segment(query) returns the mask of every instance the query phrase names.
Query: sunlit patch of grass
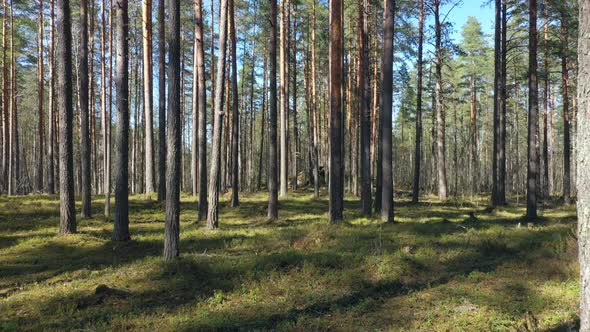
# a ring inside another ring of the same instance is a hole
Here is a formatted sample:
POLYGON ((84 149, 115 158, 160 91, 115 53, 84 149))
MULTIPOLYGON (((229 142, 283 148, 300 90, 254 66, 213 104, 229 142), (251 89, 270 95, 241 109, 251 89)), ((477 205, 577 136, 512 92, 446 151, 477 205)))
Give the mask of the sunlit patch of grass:
POLYGON ((441 202, 430 196, 418 205, 403 199, 396 202, 396 224, 382 224, 378 215, 362 217, 358 198, 346 197, 345 223, 334 226, 327 223, 328 200, 324 195, 316 200, 310 192, 299 191, 279 200, 279 220, 269 223, 266 217, 266 193, 241 194, 239 208, 229 207, 229 194, 221 195, 220 230, 207 231, 197 219, 197 199, 187 194, 181 195, 181 256, 175 263, 162 262, 164 205, 156 201, 156 196, 134 195, 130 197, 130 226, 132 242, 118 243, 111 241, 112 223, 103 216, 103 196, 93 197, 93 218, 79 221, 79 234, 58 237, 59 196, 35 195, 20 197, 0 197, 0 330, 178 330, 253 329, 301 330, 422 330, 435 331, 547 329, 575 327, 577 307, 577 245, 575 239, 575 207, 550 204, 542 213, 543 218, 530 225, 523 219, 524 206, 514 204, 490 210, 487 197, 463 198, 441 202))

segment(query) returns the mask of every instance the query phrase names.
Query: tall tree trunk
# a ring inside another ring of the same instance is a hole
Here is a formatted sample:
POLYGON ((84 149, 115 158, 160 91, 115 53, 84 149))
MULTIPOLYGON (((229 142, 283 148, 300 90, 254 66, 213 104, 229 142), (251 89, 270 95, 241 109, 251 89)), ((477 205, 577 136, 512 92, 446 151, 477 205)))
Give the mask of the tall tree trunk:
POLYGON ((287 45, 288 25, 287 18, 289 10, 289 4, 290 0, 281 0, 280 19, 280 105, 280 188, 279 193, 281 197, 287 195, 288 179, 288 136, 287 138, 288 130, 288 108, 289 104, 287 91, 289 82, 288 77, 288 66, 287 45))
POLYGON ((152 57, 152 0, 143 0, 142 10, 143 54, 143 84, 144 92, 143 97, 145 116, 145 192, 148 198, 154 190, 154 161, 153 152, 154 146, 153 139, 153 102, 152 57))
POLYGON ((158 187, 158 201, 164 201, 166 194, 166 72, 165 25, 165 0, 159 0, 157 14, 158 26, 158 111, 158 124, 159 128, 158 133, 159 144, 158 167, 159 174, 158 187))
MULTIPOLYGON (((590 160, 590 130, 579 130, 577 134, 577 166, 578 171, 577 182, 578 199, 577 203, 578 221, 578 240, 580 271, 580 331, 590 331, 590 208, 590 172, 588 172, 588 164, 590 160)), ((579 0, 579 28, 578 51, 578 72, 577 94, 579 106, 578 121, 578 128, 590 128, 590 20, 586 19, 590 16, 590 0, 579 0)))
POLYGON ((180 234, 180 191, 181 169, 180 165, 182 149, 181 148, 180 108, 181 84, 181 68, 180 59, 181 55, 180 34, 180 0, 169 0, 168 34, 169 56, 168 79, 169 79, 168 90, 168 113, 166 183, 166 215, 164 245, 164 260, 169 261, 174 259, 179 256, 180 234))
POLYGON ((56 0, 57 35, 59 36, 56 47, 57 51, 56 57, 57 81, 57 109, 59 113, 60 128, 59 132, 60 186, 60 234, 68 234, 76 232, 76 224, 74 198, 73 150, 72 134, 73 116, 72 71, 72 47, 70 9, 69 0, 56 0))
POLYGON ((55 175, 54 159, 55 123, 54 119, 55 117, 55 80, 54 47, 54 24, 55 0, 50 0, 50 19, 49 36, 50 34, 49 43, 48 59, 49 73, 49 96, 48 137, 47 160, 48 164, 47 173, 47 194, 55 194, 55 175))
MULTIPOLYGON (((381 166, 383 179, 381 211, 381 219, 385 222, 394 222, 394 209, 393 205, 394 201, 393 185, 392 130, 393 79, 393 49, 395 18, 395 0, 385 0, 384 17, 383 50, 382 57, 382 88, 383 86, 381 115, 382 123, 382 139, 383 143, 382 162, 381 166)), ((420 58, 422 46, 419 46, 419 57, 420 58)), ((421 12, 423 13, 423 4, 421 1, 421 12)), ((421 61, 419 58, 419 69, 421 67, 421 61)), ((420 19, 423 24, 423 14, 420 19)))
POLYGON ((479 183, 478 155, 477 125, 477 94, 475 86, 475 78, 473 74, 470 79, 470 128, 471 150, 471 182, 472 180, 471 187, 472 195, 478 194, 479 189, 478 187, 479 183))
POLYGON ((361 169, 361 210, 364 215, 370 215, 372 210, 371 157, 370 153, 371 149, 370 114, 369 62, 368 41, 368 20, 366 14, 368 10, 368 4, 367 0, 359 0, 359 63, 359 67, 360 71, 358 79, 358 85, 360 90, 359 99, 361 141, 360 145, 361 169))
POLYGON ((206 160, 207 156, 206 131, 207 126, 206 119, 206 94, 205 71, 204 62, 203 27, 202 0, 195 0, 195 7, 196 41, 197 55, 196 59, 197 63, 197 80, 198 88, 197 92, 198 114, 198 123, 199 127, 198 132, 198 165, 199 169, 198 173, 199 209, 198 220, 205 220, 207 211, 207 167, 206 160))
POLYGON ((80 58, 78 79, 80 83, 78 94, 80 99, 81 137, 80 139, 81 143, 80 149, 81 159, 81 170, 82 200, 81 213, 83 218, 91 218, 91 192, 90 151, 89 105, 90 107, 89 92, 88 49, 88 0, 80 0, 80 58))
POLYGON ((262 185, 263 162, 264 150, 265 126, 268 120, 266 112, 267 106, 267 86, 268 72, 267 63, 268 65, 267 43, 264 43, 263 75, 262 106, 260 139, 259 150, 258 174, 256 190, 260 192, 262 185))
POLYGON ((501 24, 502 17, 501 16, 502 11, 501 0, 495 0, 495 24, 494 47, 494 84, 493 121, 493 130, 492 175, 492 205, 499 205, 499 196, 498 192, 499 178, 498 180, 499 172, 499 153, 498 149, 499 145, 499 123, 500 103, 501 98, 500 94, 501 76, 501 33, 502 29, 501 24))
POLYGON ((566 9, 562 9, 561 18, 561 38, 562 44, 561 69, 562 73, 563 103, 564 139, 564 162, 563 185, 563 199, 565 204, 571 204, 571 149, 570 126, 569 99, 569 88, 568 55, 569 49, 568 30, 566 14, 566 9))
POLYGON ((270 69, 269 75, 270 79, 269 86, 270 93, 269 106, 269 144, 268 184, 267 184, 269 193, 268 204, 268 220, 276 220, 278 217, 278 169, 277 164, 278 160, 277 151, 277 84, 276 80, 277 72, 277 65, 276 61, 277 49, 277 0, 270 0, 270 9, 269 13, 270 31, 269 53, 270 69))
POLYGON ((3 40, 2 38, 3 60, 2 62, 3 66, 3 91, 2 95, 3 121, 3 133, 2 175, 2 182, 6 191, 8 191, 9 183, 9 177, 8 173, 10 160, 9 157, 11 146, 10 148, 9 126, 10 128, 9 119, 9 96, 8 92, 10 83, 8 73, 9 66, 8 61, 7 26, 8 14, 7 0, 4 0, 3 5, 3 14, 4 12, 2 23, 3 27, 2 30, 3 40))
POLYGON ((297 90, 298 88, 297 81, 297 28, 296 9, 297 5, 294 1, 293 6, 293 36, 291 40, 292 43, 293 53, 292 57, 293 61, 292 88, 293 104, 293 108, 292 112, 293 116, 293 134, 294 138, 293 149, 293 190, 298 190, 299 153, 299 130, 298 125, 297 102, 297 90))
POLYGON ((232 199, 231 204, 233 208, 239 206, 239 171, 238 173, 239 159, 238 151, 239 143, 239 131, 240 117, 238 105, 237 65, 236 52, 237 45, 236 42, 235 16, 234 5, 234 0, 228 0, 229 9, 229 23, 231 46, 231 57, 232 75, 231 79, 232 99, 232 149, 231 153, 232 183, 232 199))
POLYGON ((442 93, 442 26, 440 20, 439 10, 441 4, 440 0, 434 0, 435 20, 436 49, 435 72, 436 76, 435 89, 437 124, 437 139, 438 173, 438 195, 440 200, 447 200, 447 193, 446 157, 445 128, 445 119, 444 108, 442 102, 443 97, 442 93))
POLYGON ((538 139, 537 135, 538 129, 538 114, 537 57, 537 0, 529 0, 529 99, 528 122, 528 156, 527 179, 527 218, 532 219, 537 217, 537 189, 538 152, 537 148, 538 144, 538 139))
POLYGON ((44 24, 43 11, 44 13, 43 4, 43 0, 39 0, 39 14, 38 37, 38 69, 37 71, 38 89, 38 149, 36 179, 36 190, 40 192, 44 190, 43 182, 44 176, 45 141, 44 128, 44 75, 43 40, 44 24))
POLYGON ((312 0, 312 29, 311 64, 311 87, 312 111, 313 119, 312 123, 313 129, 312 153, 313 165, 314 187, 314 197, 319 198, 319 188, 320 184, 319 171, 319 153, 318 149, 319 139, 318 135, 319 129, 319 122, 317 94, 316 69, 316 0, 312 0))
POLYGON ((115 90, 117 97, 116 101, 117 115, 117 124, 115 154, 116 159, 115 164, 115 202, 114 221, 113 240, 118 241, 126 241, 130 239, 129 229, 128 206, 128 179, 129 175, 128 164, 129 155, 128 151, 129 141, 129 84, 128 79, 129 57, 128 31, 129 27, 128 5, 127 0, 116 0, 115 15, 116 13, 116 55, 115 90))
POLYGON ((220 12, 219 37, 219 57, 217 63, 215 97, 214 120, 212 140, 211 165, 209 174, 208 193, 208 205, 207 228, 212 229, 218 228, 218 213, 219 191, 221 159, 221 138, 224 113, 223 112, 223 102, 225 90, 224 84, 225 80, 225 69, 227 41, 227 34, 228 0, 220 0, 220 12))
POLYGON ((507 67, 506 63, 507 55, 507 24, 508 20, 507 15, 507 0, 503 0, 502 11, 501 46, 500 61, 500 95, 498 115, 499 136, 498 147, 498 173, 497 196, 497 201, 498 205, 506 205, 506 119, 506 107, 507 91, 506 87, 507 79, 507 67))
POLYGON ((544 11, 544 18, 545 22, 544 31, 544 69, 543 104, 543 148, 542 152, 543 158, 543 175, 542 188, 541 192, 543 197, 547 199, 550 195, 549 184, 550 183, 549 178, 550 175, 549 170, 549 136, 548 138, 549 131, 548 125, 549 103, 549 83, 550 79, 549 62, 549 27, 550 23, 549 18, 549 6, 546 4, 544 11))
POLYGON ((416 115, 415 151, 414 162, 414 178, 413 185, 412 202, 416 203, 419 202, 420 186, 421 153, 422 129, 422 101, 423 79, 423 54, 424 32, 424 23, 425 19, 424 6, 424 0, 419 0, 419 17, 418 50, 417 77, 417 92, 416 115))
POLYGON ((342 83, 343 79, 342 75, 343 59, 343 26, 342 21, 343 5, 342 0, 331 0, 329 6, 329 35, 330 43, 329 48, 330 52, 329 61, 330 106, 330 112, 329 116, 330 124, 329 128, 330 142, 330 170, 329 191, 330 195, 329 218, 330 223, 337 224, 341 222, 343 218, 343 207, 344 183, 342 162, 344 162, 343 156, 342 139, 343 135, 342 118, 342 83))

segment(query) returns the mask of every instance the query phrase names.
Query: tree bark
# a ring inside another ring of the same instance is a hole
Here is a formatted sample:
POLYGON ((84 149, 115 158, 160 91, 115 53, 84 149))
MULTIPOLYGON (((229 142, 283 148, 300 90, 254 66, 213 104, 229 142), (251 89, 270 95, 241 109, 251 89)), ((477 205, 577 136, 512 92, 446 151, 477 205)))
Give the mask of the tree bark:
POLYGON ((320 180, 319 177, 319 153, 318 148, 319 140, 318 136, 319 129, 317 93, 316 72, 316 23, 316 0, 312 0, 312 33, 311 37, 312 41, 311 52, 311 82, 312 116, 313 117, 312 124, 313 130, 312 152, 313 165, 314 187, 314 197, 318 199, 319 195, 320 180))
POLYGON ((270 96, 269 103, 269 141, 268 182, 269 199, 268 200, 268 220, 276 220, 278 217, 278 194, 277 139, 277 81, 276 83, 277 69, 276 57, 277 49, 277 0, 270 0, 270 5, 269 20, 270 24, 269 61, 270 62, 269 83, 270 96))
POLYGON ((571 142, 569 100, 569 88, 568 55, 569 49, 568 44, 569 42, 568 37, 567 14, 565 13, 566 9, 562 9, 561 18, 561 40, 562 44, 561 53, 562 53, 561 60, 563 98, 563 109, 564 133, 564 154, 563 193, 563 199, 565 204, 571 204, 571 142))
POLYGON ((529 93, 528 128, 528 155, 527 178, 527 218, 532 219, 537 218, 537 186, 538 154, 537 145, 538 139, 537 135, 538 129, 538 106, 537 63, 537 0, 529 0, 529 93))
POLYGON ((412 198, 412 202, 416 203, 419 202, 420 186, 421 153, 422 127, 422 101, 423 79, 423 53, 424 31, 424 22, 425 18, 424 7, 424 0, 419 0, 419 16, 418 49, 417 78, 417 92, 416 115, 415 153, 414 160, 414 176, 412 198))
POLYGON ((219 57, 217 63, 215 97, 214 120, 212 140, 211 165, 209 174, 208 193, 208 205, 207 228, 212 229, 218 228, 218 213, 219 193, 221 158, 221 139, 223 120, 224 115, 223 108, 223 102, 225 90, 224 84, 225 80, 225 69, 227 41, 227 34, 228 0, 220 0, 219 48, 219 57))
POLYGON ((279 193, 281 197, 287 195, 288 181, 288 136, 288 127, 287 123, 288 119, 288 108, 289 106, 287 90, 289 82, 288 77, 287 42, 288 28, 287 17, 289 9, 289 4, 290 0, 281 0, 280 17, 280 103, 280 178, 279 182, 280 186, 279 193))
POLYGON ((39 13, 38 36, 38 70, 37 68, 38 91, 38 147, 36 179, 36 190, 40 192, 44 190, 43 182, 44 176, 45 141, 44 128, 44 68, 43 47, 44 49, 43 40, 44 24, 43 11, 44 13, 43 4, 43 0, 39 0, 39 13))
POLYGON ((55 125, 55 80, 54 47, 54 31, 55 27, 54 23, 55 5, 55 0, 50 0, 50 7, 49 48, 48 56, 49 76, 49 104, 48 129, 47 160, 48 164, 47 173, 47 194, 55 194, 55 176, 54 157, 55 125))
POLYGON ((3 134, 2 175, 2 182, 4 185, 4 190, 8 193, 9 181, 9 177, 8 173, 9 169, 9 156, 11 149, 10 145, 9 128, 10 127, 9 120, 9 96, 8 92, 10 83, 8 74, 8 58, 7 29, 8 11, 7 0, 4 0, 3 5, 3 11, 4 13, 2 23, 2 33, 3 37, 2 41, 3 57, 3 65, 2 69, 3 73, 3 90, 2 97, 3 119, 3 129, 2 136, 3 134))
POLYGON ((89 97, 88 44, 88 0, 80 0, 80 45, 79 72, 78 77, 80 84, 78 93, 80 100, 81 134, 81 144, 80 148, 81 160, 81 170, 82 200, 81 213, 83 218, 91 218, 91 192, 90 151, 89 115, 90 111, 89 108, 90 102, 89 97))
POLYGON ((69 0, 56 0, 57 37, 56 49, 57 91, 57 109, 59 113, 60 128, 59 132, 60 188, 60 234, 68 234, 76 232, 76 224, 74 198, 73 150, 72 134, 73 116, 72 74, 72 46, 70 8, 69 0))
POLYGON ((232 183, 232 197, 231 206, 235 207, 239 206, 239 174, 238 170, 239 162, 239 153, 238 149, 239 145, 239 131, 240 117, 238 105, 237 65, 236 52, 237 47, 236 42, 235 16, 234 5, 234 0, 228 0, 229 9, 229 24, 231 43, 231 57, 232 75, 231 79, 232 99, 232 149, 231 153, 232 183))
POLYGON ((164 260, 169 261, 174 259, 179 256, 180 234, 180 222, 179 218, 180 212, 180 187, 181 169, 180 165, 181 155, 181 139, 180 116, 181 111, 180 104, 181 88, 180 84, 181 76, 180 72, 181 68, 180 59, 181 55, 180 34, 180 0, 169 0, 168 34, 169 56, 168 77, 169 81, 168 88, 168 113, 166 183, 166 215, 164 245, 164 260))
MULTIPOLYGON (((382 144, 383 148, 382 155, 382 173, 383 181, 381 211, 381 218, 383 222, 394 222, 394 194, 393 189, 392 126, 393 83, 393 49, 395 18, 395 0, 385 0, 384 17, 383 50, 382 57, 382 88, 383 86, 381 115, 382 123, 382 144)), ((419 57, 419 69, 422 65, 420 59, 422 47, 420 42, 419 57)), ((421 13, 423 9, 423 4, 421 1, 421 13)), ((420 20, 423 24, 423 14, 420 20)), ((421 85, 421 81, 419 81, 419 86, 421 85)), ((418 146, 420 141, 417 141, 418 146)))
POLYGON ((153 102, 152 57, 152 0, 143 0, 142 5, 143 59, 143 103, 145 114, 145 192, 148 198, 154 190, 154 162, 153 151, 154 147, 153 138, 153 102))
POLYGON ((437 117, 437 139, 438 173, 438 195, 440 200, 446 200, 448 196, 447 193, 446 157, 445 128, 445 118, 444 109, 442 103, 442 25, 441 25, 439 12, 441 1, 439 0, 434 0, 435 20, 436 51, 435 70, 436 79, 435 86, 436 111, 437 117))
POLYGON ((343 202, 344 188, 343 169, 342 165, 343 161, 342 134, 343 130, 342 123, 342 83, 343 79, 342 75, 343 59, 343 34, 342 15, 343 5, 342 0, 331 0, 329 6, 329 37, 330 43, 329 48, 330 52, 329 61, 330 106, 330 112, 329 116, 330 124, 329 128, 330 142, 330 170, 329 191, 330 195, 329 214, 329 221, 333 224, 337 224, 341 222, 343 218, 343 202))
POLYGON ((359 93, 360 127, 361 135, 360 150, 361 164, 361 212, 365 215, 370 215, 372 211, 371 155, 370 155, 371 150, 370 111, 369 63, 368 62, 369 55, 368 48, 368 21, 366 13, 368 10, 368 2, 365 0, 359 0, 359 67, 360 71, 358 79, 359 93))
POLYGON ((118 241, 126 241, 130 239, 129 229, 128 206, 128 180, 129 174, 128 165, 129 153, 128 149, 129 139, 129 85, 128 78, 129 56, 128 33, 129 26, 128 5, 127 0, 117 0, 115 8, 116 22, 116 55, 115 90, 117 97, 116 101, 117 117, 117 124, 115 154, 116 159, 115 164, 115 200, 114 223, 113 240, 118 241))
POLYGON ((195 0, 195 8, 196 40, 197 82, 198 88, 197 92, 198 114, 198 123, 199 127, 198 132, 198 176, 199 204, 198 220, 202 220, 206 219, 207 209, 207 165, 206 161, 207 157, 207 145, 206 100, 206 93, 204 51, 203 28, 202 0, 195 0))
POLYGON ((159 143, 158 166, 159 175, 158 186, 158 201, 164 201, 166 194, 166 64, 165 25, 165 0, 159 0, 157 18, 159 26, 158 29, 158 111, 158 123, 159 127, 158 134, 159 143))
MULTIPOLYGON (((590 331, 590 173, 588 169, 590 161, 590 130, 579 130, 577 134, 577 167, 578 171, 577 182, 578 200, 577 204, 578 222, 578 237, 580 272, 580 331, 590 331)), ((578 66, 579 70, 577 83, 578 111, 577 117, 578 123, 578 128, 590 128, 590 20, 586 19, 590 16, 590 0, 580 0, 579 5, 579 27, 578 50, 578 66)))

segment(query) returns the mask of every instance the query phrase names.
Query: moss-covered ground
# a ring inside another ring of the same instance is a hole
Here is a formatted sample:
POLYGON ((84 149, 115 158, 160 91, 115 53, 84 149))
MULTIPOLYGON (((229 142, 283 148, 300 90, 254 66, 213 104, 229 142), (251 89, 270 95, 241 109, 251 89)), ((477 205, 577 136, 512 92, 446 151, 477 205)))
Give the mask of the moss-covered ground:
POLYGON ((521 219, 525 209, 514 201, 506 208, 488 209, 485 200, 453 200, 443 203, 431 199, 414 206, 402 198, 396 205, 397 224, 383 224, 378 220, 360 217, 358 199, 347 197, 344 225, 327 225, 327 197, 315 200, 309 192, 299 192, 280 200, 279 220, 271 223, 266 220, 266 193, 242 194, 240 208, 228 207, 228 196, 223 196, 219 230, 209 231, 196 221, 196 203, 193 197, 182 196, 181 233, 181 257, 174 263, 162 262, 164 206, 142 196, 130 197, 130 227, 133 240, 124 244, 111 241, 112 224, 101 216, 102 197, 93 200, 94 219, 79 221, 79 234, 58 237, 59 203, 57 196, 0 197, 0 330, 139 330, 162 331, 217 330, 338 330, 475 331, 568 330, 576 327, 578 289, 574 206, 547 205, 539 222, 529 224, 521 219))

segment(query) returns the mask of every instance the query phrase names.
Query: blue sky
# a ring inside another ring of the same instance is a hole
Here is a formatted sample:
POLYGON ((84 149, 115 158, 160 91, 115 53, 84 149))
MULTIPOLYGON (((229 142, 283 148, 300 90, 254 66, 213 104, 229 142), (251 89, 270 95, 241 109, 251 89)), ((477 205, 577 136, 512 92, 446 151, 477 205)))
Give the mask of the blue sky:
MULTIPOLYGON (((494 23, 494 10, 493 3, 482 6, 485 2, 482 0, 463 0, 463 3, 459 6, 455 7, 448 16, 447 20, 454 23, 453 39, 458 42, 461 38, 461 30, 466 21, 469 16, 474 16, 482 25, 483 32, 487 34, 493 33, 494 23)), ((441 9, 441 15, 445 15, 451 7, 447 5, 441 9)))

